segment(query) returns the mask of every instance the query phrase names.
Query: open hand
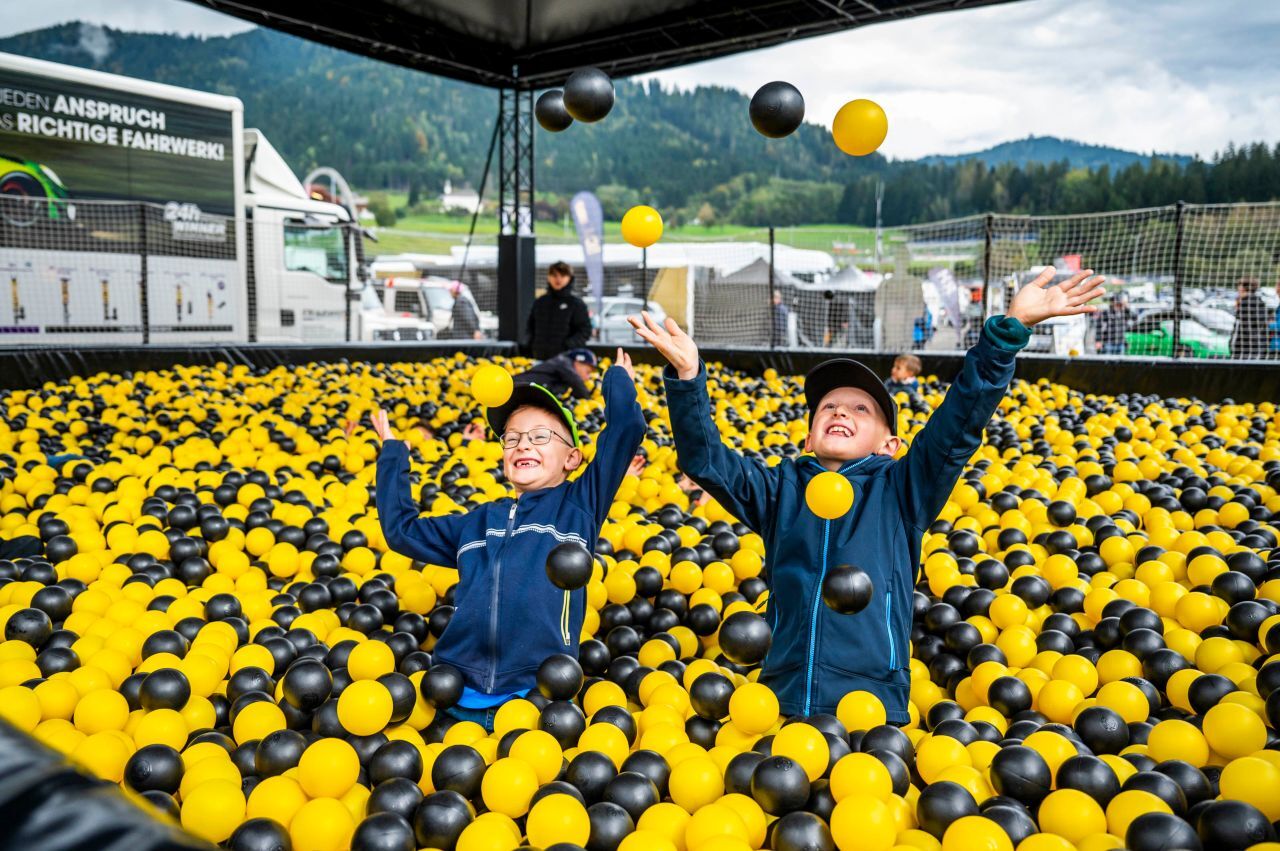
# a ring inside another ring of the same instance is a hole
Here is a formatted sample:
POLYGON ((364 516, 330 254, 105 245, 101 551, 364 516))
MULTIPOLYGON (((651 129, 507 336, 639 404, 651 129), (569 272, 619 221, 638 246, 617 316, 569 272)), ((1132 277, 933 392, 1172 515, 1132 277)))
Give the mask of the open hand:
POLYGON ((381 442, 385 442, 396 439, 395 435, 390 426, 389 421, 389 416, 385 410, 379 408, 371 414, 372 427, 381 442))
POLYGON ((629 355, 619 346, 615 360, 615 365, 622 367, 634 384, 636 376, 633 364, 629 355))
POLYGON ((699 369, 699 356, 696 344, 678 325, 673 318, 668 317, 664 326, 657 323, 645 310, 640 316, 631 316, 627 319, 640 337, 655 347, 672 366, 681 380, 688 380, 697 376, 699 369))
POLYGON ((463 440, 468 442, 485 439, 485 429, 483 423, 478 420, 473 420, 462 431, 463 440))
POLYGON ((1101 285, 1107 280, 1102 276, 1094 276, 1093 270, 1085 270, 1077 273, 1057 285, 1046 287, 1056 273, 1056 269, 1048 268, 1034 280, 1020 289, 1013 297, 1007 315, 1017 319, 1028 328, 1047 319, 1062 316, 1070 316, 1096 312, 1099 307, 1088 303, 1104 294, 1101 285))

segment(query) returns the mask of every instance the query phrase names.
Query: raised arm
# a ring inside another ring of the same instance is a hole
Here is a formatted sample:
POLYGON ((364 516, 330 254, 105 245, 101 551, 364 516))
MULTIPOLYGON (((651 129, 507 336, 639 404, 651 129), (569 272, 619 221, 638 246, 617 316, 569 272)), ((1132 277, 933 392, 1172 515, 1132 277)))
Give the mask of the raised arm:
POLYGON ((390 549, 417 560, 445 567, 456 567, 457 553, 464 515, 450 515, 441 517, 421 518, 410 491, 409 478, 408 443, 391 437, 385 411, 378 411, 373 415, 374 427, 383 441, 376 469, 375 496, 380 524, 390 549))
POLYGON ((618 489, 644 437, 647 425, 636 395, 631 359, 619 348, 616 362, 605 374, 602 382, 606 424, 598 436, 594 457, 580 477, 572 483, 571 497, 592 511, 598 525, 603 524, 618 489))
POLYGON ((778 484, 777 470, 757 461, 747 459, 724 444, 715 426, 706 385, 706 373, 693 340, 670 318, 661 326, 647 312, 638 317, 629 317, 629 321, 641 337, 655 346, 670 364, 663 375, 680 469, 750 527, 763 534, 772 519, 778 484))
POLYGON ((1054 287, 1044 287, 1053 277, 1052 268, 1017 293, 1010 306, 1009 315, 990 318, 984 326, 978 341, 968 352, 961 369, 943 401, 913 441, 903 461, 895 465, 889 474, 899 496, 904 516, 916 529, 928 528, 941 510, 966 463, 981 444, 983 433, 1013 377, 1016 354, 1030 341, 1029 327, 1051 317, 1092 313, 1097 309, 1087 302, 1102 295, 1101 278, 1091 278, 1092 271, 1082 272, 1054 287))

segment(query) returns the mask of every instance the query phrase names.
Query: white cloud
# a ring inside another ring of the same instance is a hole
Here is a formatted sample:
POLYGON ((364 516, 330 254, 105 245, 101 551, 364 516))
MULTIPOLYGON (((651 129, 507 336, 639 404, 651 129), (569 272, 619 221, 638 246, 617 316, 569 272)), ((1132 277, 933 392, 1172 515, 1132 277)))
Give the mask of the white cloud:
MULTIPOLYGON (((886 107, 891 131, 882 151, 896 158, 971 151, 1027 135, 1053 135, 1140 151, 1194 153, 1209 157, 1228 143, 1280 139, 1280 71, 1275 45, 1280 42, 1280 1, 1258 0, 1024 0, 1018 2, 882 24, 654 74, 665 85, 717 84, 751 92, 768 80, 788 79, 806 95, 809 120, 826 125, 842 103, 856 97, 871 97, 886 107)), ((9 35, 75 19, 125 30, 224 35, 249 29, 248 23, 181 0, 48 0, 23 4, 10 0, 0 23, 0 35, 9 35)))
POLYGON ((897 158, 970 151, 1029 135, 1053 135, 1140 151, 1195 153, 1208 157, 1228 143, 1280 139, 1280 68, 1273 48, 1280 36, 1280 4, 1250 0, 1124 0, 1030 0, 1024 2, 930 16, 884 24, 658 73, 652 78, 684 88, 709 82, 750 92, 771 79, 786 79, 806 95, 809 120, 826 125, 842 103, 858 96, 880 101, 890 118, 890 134, 881 151, 897 158))

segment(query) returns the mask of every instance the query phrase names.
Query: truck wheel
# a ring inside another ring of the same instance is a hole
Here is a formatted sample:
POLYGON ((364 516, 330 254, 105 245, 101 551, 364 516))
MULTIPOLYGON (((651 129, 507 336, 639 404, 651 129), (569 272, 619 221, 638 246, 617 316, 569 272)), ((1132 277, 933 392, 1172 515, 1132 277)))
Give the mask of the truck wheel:
POLYGON ((18 227, 30 226, 40 219, 41 206, 33 200, 46 198, 44 189, 39 182, 29 175, 21 172, 11 172, 0 176, 0 215, 7 224, 18 227))

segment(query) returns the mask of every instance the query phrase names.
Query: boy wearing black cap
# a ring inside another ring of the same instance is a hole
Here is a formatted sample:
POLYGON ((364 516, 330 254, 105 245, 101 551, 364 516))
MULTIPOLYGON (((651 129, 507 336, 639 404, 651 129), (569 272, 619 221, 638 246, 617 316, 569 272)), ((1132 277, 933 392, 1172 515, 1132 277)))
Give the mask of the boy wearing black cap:
POLYGON ((760 681, 774 690, 786 715, 832 713, 847 692, 865 690, 879 697, 890 723, 907 724, 912 593, 924 533, 941 511, 966 463, 981 444, 983 432, 1013 377, 1015 355, 1030 339, 1030 326, 1051 317, 1094 312, 1088 301, 1102 294, 1100 279, 1085 271, 1051 288, 1051 269, 1016 294, 1006 315, 990 318, 944 400, 901 458, 896 406, 878 375, 850 358, 830 360, 815 367, 804 380, 810 427, 803 456, 770 467, 758 458, 746 458, 725 445, 717 431, 696 344, 672 322, 661 328, 649 316, 629 320, 669 361, 664 380, 680 467, 728 509, 764 538, 768 555, 765 576, 771 590, 766 616, 773 631, 773 643, 763 663, 760 681), (838 614, 822 604, 822 585, 828 568, 846 564, 863 569, 875 588, 868 605, 856 614, 838 614), (812 478, 825 470, 839 473, 853 485, 854 506, 842 517, 825 521, 807 509, 804 491, 812 478))
POLYGON ((536 383, 546 388, 560 398, 570 392, 575 399, 585 399, 590 397, 590 391, 586 383, 594 374, 598 363, 597 357, 591 350, 584 348, 576 348, 568 351, 539 363, 513 378, 516 383, 536 383))
POLYGON ((503 471, 517 496, 489 502, 467 513, 421 518, 409 488, 409 447, 392 434, 385 410, 373 415, 374 428, 383 443, 377 467, 376 501, 380 523, 390 548, 415 560, 459 569, 454 615, 433 649, 433 662, 451 665, 462 673, 465 687, 458 705, 447 710, 455 719, 475 721, 490 730, 499 705, 532 689, 539 665, 550 656, 562 652, 576 657, 585 609, 585 590, 561 591, 548 580, 545 566, 548 554, 561 543, 574 542, 593 551, 603 522, 645 432, 646 423, 637 400, 630 358, 619 349, 616 363, 603 377, 606 425, 598 438, 594 460, 575 481, 567 477, 584 462, 574 417, 551 392, 537 384, 518 384, 505 405, 487 410, 487 421, 503 445, 503 471))

